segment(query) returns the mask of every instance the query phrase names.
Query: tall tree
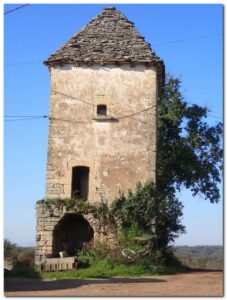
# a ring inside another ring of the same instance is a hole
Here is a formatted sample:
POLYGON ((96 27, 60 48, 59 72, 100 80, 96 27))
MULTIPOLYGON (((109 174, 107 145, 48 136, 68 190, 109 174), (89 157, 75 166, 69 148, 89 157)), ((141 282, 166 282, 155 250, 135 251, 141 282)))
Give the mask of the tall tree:
POLYGON ((158 104, 157 110, 158 118, 158 138, 157 161, 157 183, 155 189, 151 182, 147 182, 144 186, 138 183, 135 193, 129 192, 128 196, 121 195, 113 201, 111 208, 113 215, 121 219, 124 224, 131 225, 135 224, 147 230, 156 235, 156 242, 153 249, 161 253, 162 258, 166 258, 171 248, 169 247, 180 234, 184 233, 185 229, 181 223, 183 204, 175 195, 184 187, 189 188, 194 196, 200 193, 208 200, 213 203, 219 201, 220 197, 219 186, 222 176, 222 163, 223 157, 222 142, 223 128, 220 122, 211 127, 206 121, 208 109, 197 105, 190 105, 184 100, 180 90, 181 84, 180 80, 171 77, 167 77, 162 96, 158 104))
POLYGON ((223 157, 222 140, 223 128, 222 123, 218 123, 214 126, 210 126, 205 120, 209 111, 206 107, 202 107, 195 104, 190 106, 184 99, 180 90, 181 84, 180 80, 168 76, 163 91, 162 99, 159 101, 157 110, 158 118, 158 140, 157 163, 157 190, 160 195, 174 195, 184 187, 190 189, 193 195, 202 194, 208 200, 213 203, 218 202, 220 198, 220 194, 218 185, 221 181, 222 175, 222 163, 223 157))

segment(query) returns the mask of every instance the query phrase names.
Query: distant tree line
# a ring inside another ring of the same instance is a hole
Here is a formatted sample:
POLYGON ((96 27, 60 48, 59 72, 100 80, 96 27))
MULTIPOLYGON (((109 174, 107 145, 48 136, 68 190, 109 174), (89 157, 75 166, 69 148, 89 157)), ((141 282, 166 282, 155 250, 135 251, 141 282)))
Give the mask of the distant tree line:
POLYGON ((221 246, 178 246, 174 248, 174 253, 175 255, 183 264, 192 268, 218 269, 222 270, 223 268, 224 261, 223 260, 223 247, 221 246))

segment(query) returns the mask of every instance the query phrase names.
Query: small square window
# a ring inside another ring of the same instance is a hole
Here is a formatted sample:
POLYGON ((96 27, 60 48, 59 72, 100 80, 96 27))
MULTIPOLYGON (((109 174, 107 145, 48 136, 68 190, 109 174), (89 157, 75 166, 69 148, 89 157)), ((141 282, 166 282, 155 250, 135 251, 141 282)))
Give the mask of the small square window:
POLYGON ((107 114, 107 107, 108 106, 101 104, 97 106, 97 115, 106 116, 107 114))

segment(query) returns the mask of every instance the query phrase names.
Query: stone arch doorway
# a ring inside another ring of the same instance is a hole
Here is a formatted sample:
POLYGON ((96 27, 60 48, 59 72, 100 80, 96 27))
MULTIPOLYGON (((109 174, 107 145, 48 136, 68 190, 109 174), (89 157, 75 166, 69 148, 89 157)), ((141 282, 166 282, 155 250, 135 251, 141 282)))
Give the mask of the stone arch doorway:
POLYGON ((72 168, 72 182, 71 197, 74 198, 81 198, 85 200, 87 200, 88 196, 89 186, 89 167, 83 166, 77 166, 72 168))
POLYGON ((53 256, 58 257, 60 252, 64 251, 70 256, 74 256, 77 251, 82 249, 84 243, 92 242, 94 235, 94 231, 87 220, 83 216, 79 214, 65 214, 63 218, 58 222, 54 229, 53 234, 53 256))

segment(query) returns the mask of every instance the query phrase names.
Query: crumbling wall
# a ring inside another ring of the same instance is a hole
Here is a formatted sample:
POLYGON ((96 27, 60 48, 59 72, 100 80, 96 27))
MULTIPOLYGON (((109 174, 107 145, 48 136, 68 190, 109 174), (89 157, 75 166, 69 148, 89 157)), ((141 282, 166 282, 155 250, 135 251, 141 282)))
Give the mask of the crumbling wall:
POLYGON ((36 242, 35 259, 36 263, 38 263, 47 257, 52 257, 54 248, 54 230, 56 226, 63 217, 67 214, 73 214, 77 213, 82 216, 89 224, 92 228, 94 232, 94 237, 91 243, 95 244, 98 240, 110 247, 114 247, 117 242, 117 228, 112 225, 107 219, 99 218, 95 218, 92 213, 75 212, 75 210, 71 211, 67 211, 65 206, 58 207, 54 205, 54 209, 45 209, 44 199, 36 202, 36 218, 37 222, 36 227, 36 242))

